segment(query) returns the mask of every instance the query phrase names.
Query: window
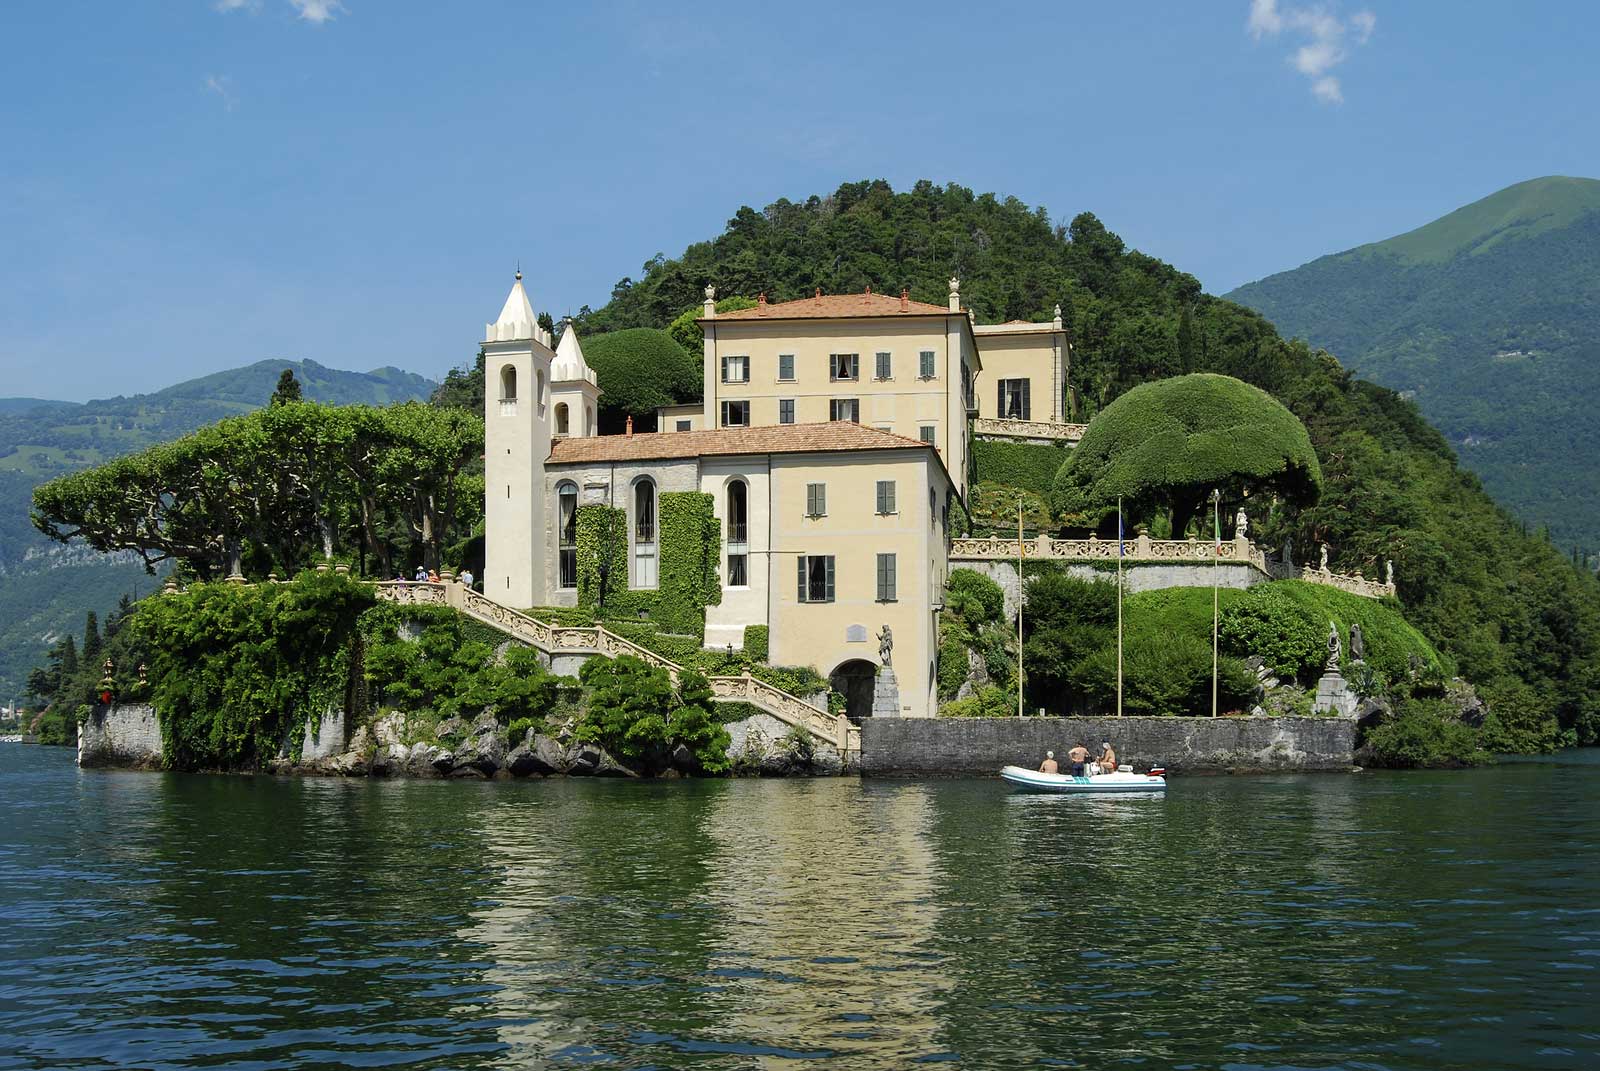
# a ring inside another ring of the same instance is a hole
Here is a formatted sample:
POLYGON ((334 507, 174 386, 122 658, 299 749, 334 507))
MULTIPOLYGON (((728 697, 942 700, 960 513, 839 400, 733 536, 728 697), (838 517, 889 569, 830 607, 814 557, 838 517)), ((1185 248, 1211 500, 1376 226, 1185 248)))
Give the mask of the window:
POLYGON ((875 379, 880 380, 888 380, 892 378, 892 355, 887 352, 878 352, 875 356, 875 379))
POLYGON ((998 403, 997 416, 1003 419, 1030 420, 1030 380, 1026 378, 1018 379, 1002 379, 998 381, 998 403))
POLYGON ((558 586, 566 590, 577 587, 576 542, 576 519, 578 488, 573 482, 563 482, 557 486, 558 508, 558 586))
POLYGON ((921 351, 919 374, 921 379, 931 379, 935 377, 935 351, 921 351))
POLYGON ((634 484, 632 529, 634 546, 633 587, 652 589, 658 586, 658 562, 656 542, 656 489, 653 481, 645 477, 634 484))
POLYGON ((830 420, 837 421, 859 422, 859 399, 849 398, 851 399, 830 399, 830 420))
POLYGON ((919 437, 921 442, 930 445, 935 445, 936 441, 935 430, 935 425, 921 425, 919 428, 919 437))
POLYGON ((856 381, 859 377, 859 354, 832 354, 830 358, 830 380, 835 381, 856 381))
POLYGON ((514 416, 517 411, 517 373, 515 367, 510 364, 503 366, 500 375, 500 412, 502 416, 514 416))
POLYGON ((977 410, 973 388, 973 381, 970 367, 964 360, 961 366, 962 396, 969 413, 977 410))
POLYGON ((558 403, 555 408, 555 425, 554 434, 559 435, 567 435, 569 431, 569 418, 568 407, 566 403, 558 403))
POLYGON ((691 430, 691 420, 677 420, 675 424, 676 431, 681 432, 686 432, 691 430))
POLYGON ((834 602, 835 586, 834 556, 810 556, 800 555, 798 559, 798 601, 802 603, 834 602))
POLYGON ((792 399, 780 399, 778 404, 779 412, 779 424, 791 424, 795 423, 795 401, 792 399))
POLYGON ((937 496, 935 491, 930 488, 929 493, 929 510, 930 528, 933 528, 937 523, 938 516, 936 511, 937 503, 937 496))
POLYGON ((750 402, 746 401, 722 401, 721 406, 721 424, 725 427, 741 427, 749 425, 749 410, 750 402))
POLYGON ((778 358, 778 381, 792 381, 794 377, 794 354, 780 354, 778 358))
POLYGON ((584 436, 594 436, 594 411, 593 407, 585 406, 584 436))
POLYGON ((747 547, 748 487, 744 481, 736 480, 728 485, 726 517, 728 551, 727 560, 727 585, 734 587, 748 586, 748 551, 747 547))
POLYGON ((881 515, 892 514, 896 512, 896 482, 891 480, 881 480, 876 482, 876 512, 881 515))
POLYGON ((876 557, 877 565, 877 589, 876 602, 891 602, 896 601, 896 555, 892 553, 878 553, 876 557))
POLYGON ((749 379, 749 356, 725 356, 721 359, 722 383, 747 383, 749 379))
POLYGON ((807 505, 806 516, 811 517, 820 517, 826 515, 826 483, 807 483, 807 505))

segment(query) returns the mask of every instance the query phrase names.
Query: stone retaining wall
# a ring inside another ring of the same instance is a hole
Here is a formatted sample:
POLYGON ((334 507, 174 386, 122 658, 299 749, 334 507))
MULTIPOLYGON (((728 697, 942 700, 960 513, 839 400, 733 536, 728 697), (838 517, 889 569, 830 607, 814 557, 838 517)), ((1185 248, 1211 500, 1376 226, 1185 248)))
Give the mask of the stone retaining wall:
POLYGON ((109 706, 95 705, 87 719, 78 726, 78 765, 86 767, 102 766, 143 767, 159 765, 162 753, 162 739, 155 709, 147 704, 114 704, 109 706))
POLYGON ((1334 718, 1175 718, 1151 717, 1039 718, 988 718, 867 719, 862 726, 861 770, 864 776, 925 776, 994 775, 1004 764, 1036 768, 1050 749, 1061 759, 1079 741, 1096 753, 1102 741, 1111 741, 1121 761, 1142 770, 1160 764, 1173 771, 1339 770, 1352 766, 1357 728, 1352 721, 1334 718))

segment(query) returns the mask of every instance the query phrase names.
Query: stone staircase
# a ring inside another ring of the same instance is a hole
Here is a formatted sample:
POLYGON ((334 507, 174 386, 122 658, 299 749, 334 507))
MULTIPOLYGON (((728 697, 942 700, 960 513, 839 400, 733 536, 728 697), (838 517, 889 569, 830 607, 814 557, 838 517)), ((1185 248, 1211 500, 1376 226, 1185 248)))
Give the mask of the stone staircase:
MULTIPOLYGON (((378 599, 401 605, 429 605, 449 607, 551 657, 576 657, 631 655, 667 671, 675 684, 683 668, 666 658, 600 626, 565 626, 542 621, 506 606, 453 581, 439 583, 391 581, 376 584, 378 599)), ((735 676, 707 676, 714 702, 744 702, 835 747, 842 757, 860 752, 860 730, 843 715, 832 714, 770 684, 746 674, 735 676)))

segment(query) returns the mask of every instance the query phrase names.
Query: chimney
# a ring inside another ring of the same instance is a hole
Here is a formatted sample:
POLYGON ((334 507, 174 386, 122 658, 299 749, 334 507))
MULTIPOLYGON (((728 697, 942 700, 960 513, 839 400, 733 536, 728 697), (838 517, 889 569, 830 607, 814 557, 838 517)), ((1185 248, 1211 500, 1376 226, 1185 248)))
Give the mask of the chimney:
POLYGON ((960 282, 958 278, 952 277, 949 281, 948 308, 950 312, 959 312, 961 307, 960 304, 960 282))
POLYGON ((909 293, 908 288, 903 286, 900 296, 900 311, 904 313, 909 311, 909 293))
POLYGON ((758 308, 758 315, 765 315, 767 308, 767 298, 765 292, 763 291, 758 294, 757 310, 758 308))
POLYGON ((711 285, 707 285, 704 289, 704 307, 703 318, 710 319, 716 318, 715 287, 711 285))
POLYGON ((634 433, 632 416, 629 414, 626 419, 625 428, 625 437, 632 438, 634 433))

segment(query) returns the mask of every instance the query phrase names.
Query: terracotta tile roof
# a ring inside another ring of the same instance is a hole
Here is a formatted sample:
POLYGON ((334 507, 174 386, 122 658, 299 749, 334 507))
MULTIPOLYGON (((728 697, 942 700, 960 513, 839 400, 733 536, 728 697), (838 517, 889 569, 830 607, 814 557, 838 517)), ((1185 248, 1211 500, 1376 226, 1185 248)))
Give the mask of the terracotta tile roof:
POLYGON ((861 294, 814 296, 742 310, 719 313, 714 322, 774 319, 810 319, 896 316, 961 315, 950 311, 947 307, 908 299, 903 309, 899 295, 865 293, 861 294))
POLYGON ((660 460, 708 456, 777 453, 809 453, 893 449, 932 449, 928 444, 904 436, 848 422, 835 422, 669 432, 557 439, 552 442, 549 464, 563 463, 660 460))

